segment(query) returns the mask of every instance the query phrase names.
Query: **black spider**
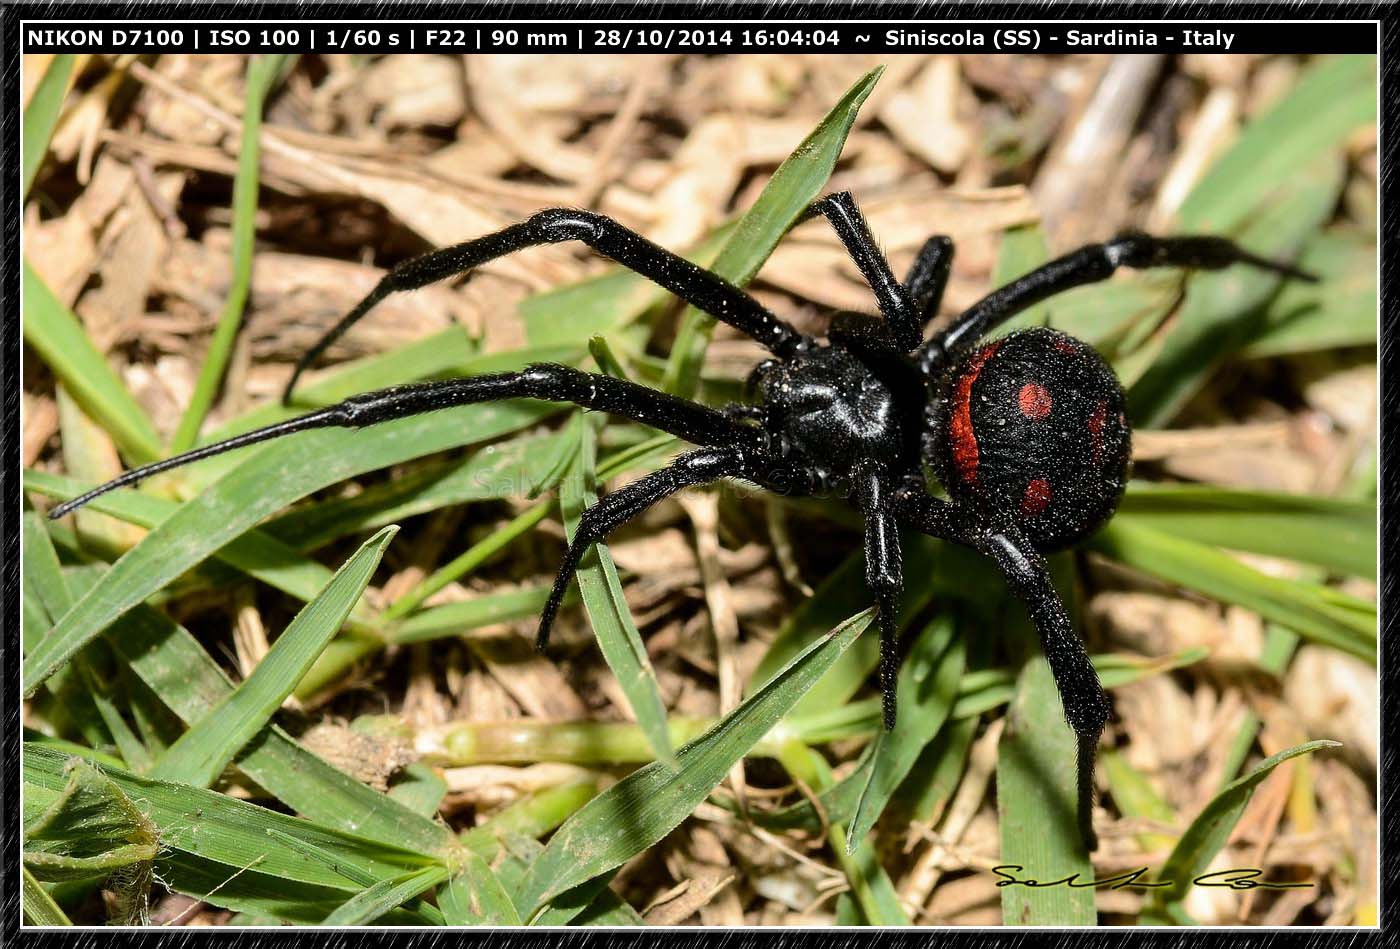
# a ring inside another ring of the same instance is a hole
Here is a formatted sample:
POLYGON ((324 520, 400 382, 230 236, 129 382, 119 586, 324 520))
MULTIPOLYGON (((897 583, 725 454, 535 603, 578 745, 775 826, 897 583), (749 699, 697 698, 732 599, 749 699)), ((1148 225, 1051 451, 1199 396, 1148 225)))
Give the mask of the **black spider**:
POLYGON ((313 428, 364 426, 453 406, 520 397, 570 403, 623 416, 703 447, 607 496, 584 513, 541 616, 537 643, 542 649, 569 581, 586 549, 655 503, 686 487, 736 476, 781 493, 848 496, 865 517, 866 578, 878 603, 884 726, 893 727, 897 650, 894 606, 903 584, 897 527, 900 523, 990 555, 1030 613, 1059 689, 1067 721, 1078 737, 1079 824, 1087 849, 1097 847, 1090 820, 1094 755, 1110 707, 1091 663, 1049 578, 1042 554, 1063 549, 1088 536, 1110 517, 1124 489, 1131 447, 1123 392, 1111 369, 1090 346, 1049 328, 1027 329, 978 346, 979 340, 1008 317, 1068 288, 1105 279, 1118 267, 1172 266, 1217 269, 1241 262, 1303 280, 1313 278, 1293 268, 1253 256, 1225 239, 1208 236, 1158 238, 1134 232, 1068 253, 985 297, 925 343, 922 331, 936 312, 951 269, 952 241, 939 235, 925 242, 903 284, 896 280, 849 193, 837 193, 814 203, 803 217, 825 216, 875 293, 881 316, 842 311, 833 317, 827 344, 797 332, 740 289, 603 216, 578 209, 548 209, 498 232, 420 256, 396 267, 300 360, 283 396, 286 402, 300 373, 352 324, 390 293, 422 287, 525 247, 578 240, 755 339, 774 354, 750 376, 751 402, 717 410, 634 383, 561 365, 537 364, 520 371, 400 386, 360 395, 306 415, 135 469, 52 510, 55 519, 116 487, 225 451, 313 428), (945 501, 926 493, 925 466, 931 467, 950 497, 945 501))

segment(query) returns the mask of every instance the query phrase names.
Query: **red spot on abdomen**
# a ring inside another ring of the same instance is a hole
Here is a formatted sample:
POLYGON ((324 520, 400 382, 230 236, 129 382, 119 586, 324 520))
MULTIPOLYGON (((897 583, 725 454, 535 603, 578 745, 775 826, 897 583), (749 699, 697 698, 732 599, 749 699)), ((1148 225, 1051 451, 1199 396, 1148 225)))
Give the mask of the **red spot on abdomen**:
POLYGON ((1096 466, 1101 463, 1103 448, 1103 433, 1107 410, 1107 403, 1101 399, 1095 407, 1087 423, 1091 441, 1091 461, 1096 466))
POLYGON ((1051 498, 1051 488, 1049 483, 1046 479, 1037 478, 1028 482, 1020 507, 1020 511, 1023 516, 1034 516, 1043 512, 1048 505, 1051 498))
POLYGON ((965 483, 975 485, 977 481, 979 460, 978 444, 971 418, 971 394, 973 386, 985 364, 1002 344, 998 341, 982 348, 970 357, 963 371, 954 383, 948 433, 953 464, 961 480, 965 483))
POLYGON ((1033 421, 1037 421, 1043 419, 1049 415, 1052 407, 1052 398, 1050 393, 1043 385, 1031 382, 1021 387, 1018 394, 1018 407, 1023 416, 1033 421))

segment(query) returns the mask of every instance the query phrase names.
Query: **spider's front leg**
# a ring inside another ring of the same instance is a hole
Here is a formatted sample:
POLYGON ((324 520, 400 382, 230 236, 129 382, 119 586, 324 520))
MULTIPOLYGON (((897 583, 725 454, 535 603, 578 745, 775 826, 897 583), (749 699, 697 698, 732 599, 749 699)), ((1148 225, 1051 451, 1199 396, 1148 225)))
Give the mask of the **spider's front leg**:
MULTIPOLYGON (((827 196, 810 205, 800 220, 806 220, 818 215, 825 217, 870 286, 884 320, 883 326, 860 314, 843 314, 845 326, 833 325, 833 339, 843 333, 849 337, 861 337, 905 353, 913 351, 922 341, 922 308, 917 305, 910 289, 897 280, 850 192, 839 192, 827 196)), ((930 288, 921 285, 921 296, 930 288)))
POLYGON ((896 689, 899 660, 897 625, 898 600, 903 588, 902 554, 898 534, 898 523, 890 481, 874 463, 859 466, 852 476, 857 503, 865 518, 864 552, 867 584, 876 595, 880 638, 879 677, 882 696, 883 725, 887 731, 893 729, 896 721, 896 689))
POLYGON ((473 269, 497 258, 530 247, 576 240, 672 292, 690 304, 745 333, 778 355, 788 354, 810 341, 741 289, 652 242, 608 217, 579 209, 556 208, 539 211, 525 221, 492 233, 402 262, 382 278, 375 288, 301 357, 284 391, 283 402, 287 403, 300 375, 334 342, 384 298, 397 292, 415 289, 473 269))
POLYGON ((952 239, 941 234, 927 239, 913 262, 904 283, 915 306, 921 331, 936 314, 950 276, 954 250, 952 239))
POLYGON ((54 508, 49 517, 59 518, 98 496, 116 488, 136 483, 156 474, 235 449, 303 431, 322 428, 359 428, 453 407, 516 398, 568 403, 629 418, 699 445, 760 448, 766 438, 760 430, 731 419, 718 411, 633 382, 557 364, 535 364, 521 371, 489 374, 400 386, 357 395, 342 402, 287 421, 253 431, 129 471, 99 487, 54 508))
POLYGON ((1097 838, 1092 825, 1094 765, 1098 743, 1109 716, 1109 702, 1082 641, 1076 633, 1062 601, 1052 583, 1046 562, 1016 530, 995 531, 976 528, 953 504, 929 497, 921 490, 905 488, 896 496, 897 511, 914 527, 927 534, 971 547, 991 558, 1026 607, 1061 696, 1065 719, 1077 737, 1078 825, 1088 852, 1097 849, 1097 838))

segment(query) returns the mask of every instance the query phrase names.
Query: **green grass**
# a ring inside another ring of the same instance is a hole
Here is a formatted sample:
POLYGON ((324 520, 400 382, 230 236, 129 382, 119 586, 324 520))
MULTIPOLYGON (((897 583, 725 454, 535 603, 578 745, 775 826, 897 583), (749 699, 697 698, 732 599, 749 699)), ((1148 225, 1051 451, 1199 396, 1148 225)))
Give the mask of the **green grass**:
POLYGON ((533 865, 524 884, 525 899, 539 910, 559 895, 615 867, 660 840, 698 806, 748 748, 762 739, 870 623, 871 613, 861 613, 806 649, 719 723, 677 752, 678 767, 674 770, 659 761, 639 769, 589 803, 562 826, 533 865))
POLYGON ((398 528, 392 526, 379 531, 359 549, 277 638, 265 658, 242 684, 193 725, 153 763, 149 773, 154 778, 207 787, 255 734, 262 730, 285 699, 289 697, 333 636, 337 633, 364 590, 398 528))
POLYGON ((251 58, 245 82, 245 95, 239 164, 234 183, 232 240, 232 280, 228 297, 215 329, 191 398, 171 440, 169 453, 177 454, 192 447, 220 386, 240 326, 251 279, 255 217, 258 207, 260 135, 263 106, 269 92, 282 71, 288 57, 278 54, 251 58))
POLYGON ((159 441, 152 423, 94 346, 76 317, 53 293, 26 262, 23 267, 23 333, 25 340, 39 355, 82 409, 109 434, 132 465, 145 463, 160 457, 159 441))
MULTIPOLYGON (((857 81, 812 132, 781 165, 751 208, 747 211, 709 269, 738 286, 745 286, 754 276, 790 227, 809 204, 818 198, 837 161, 860 108, 877 83, 885 67, 876 68, 857 81)), ((693 307, 685 312, 666 370, 662 388, 685 397, 695 394, 704 352, 717 320, 693 307)))
MULTIPOLYGON (((507 556, 544 521, 557 517, 570 535, 604 478, 655 468, 678 448, 675 439, 546 404, 515 402, 461 408, 357 431, 318 431, 213 460, 93 502, 92 509, 145 531, 128 549, 94 550, 68 527, 25 512, 22 684, 38 731, 26 732, 23 911, 32 924, 66 925, 81 903, 66 886, 118 879, 136 917, 149 880, 263 922, 439 925, 637 925, 641 917, 609 885, 618 868, 664 839, 706 801, 740 811, 717 787, 740 759, 773 758, 813 794, 783 808, 751 808, 743 817, 775 832, 824 833, 828 858, 851 886, 836 907, 843 923, 907 925, 880 837, 941 816, 961 781, 979 720, 1006 715, 995 782, 1003 859, 1058 876, 1091 871, 1073 829, 1073 738, 1058 714, 1058 695, 1021 614, 994 570, 969 552, 924 538, 906 537, 907 587, 899 619, 911 649, 899 675, 900 722, 885 734, 868 684, 877 654, 858 553, 837 568, 787 617, 730 714, 713 718, 670 717, 606 546, 584 558, 577 588, 590 625, 635 722, 459 722, 436 737, 439 751, 380 793, 300 745, 279 710, 289 697, 309 698, 343 683, 354 666, 386 650, 537 616, 547 588, 538 584, 429 607, 432 595, 507 556), (285 593, 296 614, 246 680, 235 684, 210 648, 163 609, 172 598, 234 582, 285 593), (359 602, 402 522, 465 503, 501 501, 527 493, 533 500, 382 609, 359 602), (592 775, 536 792, 461 835, 434 817, 446 786, 432 766, 569 761, 592 775), (400 472, 351 496, 310 497, 325 487, 400 465, 400 472), (823 750, 838 742, 863 742, 855 768, 834 772, 823 750), (988 662, 993 643, 1013 644, 1014 664, 988 662)), ((1255 274, 1139 274, 1048 300, 1019 320, 1062 327, 1101 347, 1129 384, 1138 421, 1168 425, 1227 357, 1253 360, 1375 345, 1374 237, 1330 224, 1342 181, 1341 142, 1373 116, 1374 61, 1346 56, 1314 62, 1279 103, 1246 127, 1181 207, 1180 227, 1232 234, 1258 252, 1297 259, 1324 279, 1314 288, 1255 274)), ((1137 482, 1089 550, 1137 572, 1256 613, 1272 624, 1261 668, 1279 674, 1299 637, 1375 662, 1377 608, 1329 583, 1338 575, 1375 580, 1375 500, 1137 482), (1301 579, 1281 579, 1244 565, 1221 548, 1290 559, 1306 567, 1301 579)), ((353 393, 398 382, 586 359, 680 393, 706 392, 698 374, 712 322, 688 310, 668 361, 645 354, 645 319, 670 298, 634 275, 616 272, 531 297, 521 305, 530 346, 485 356, 459 327, 332 370, 302 388, 295 408, 263 404, 198 437, 224 372, 246 299, 258 189, 256 142, 263 104, 280 67, 271 57, 250 71, 234 200, 234 280, 197 388, 168 451, 268 424, 353 393)), ((879 70, 860 78, 777 172, 747 212, 690 254, 740 284, 752 279, 804 206, 822 192, 879 70)), ((131 465, 166 455, 152 424, 72 314, 26 265, 24 339, 131 465)), ((1233 737, 1231 779, 1199 814, 1174 815, 1185 828, 1161 874, 1192 877, 1216 855, 1260 780, 1285 758, 1324 746, 1316 741, 1272 757, 1235 779, 1254 746, 1257 722, 1233 737)), ((1011 888, 1001 891, 1006 922, 1078 926, 1096 921, 1092 890, 1011 888)), ((25 182, 34 181, 68 81, 60 56, 26 112, 25 182)), ((1095 656, 1109 690, 1203 660, 1201 649, 1163 657, 1095 656)), ((1124 815, 1169 816, 1140 775, 1108 756, 1109 803, 1124 815)), ((994 273, 1004 283, 1052 254, 1037 226, 1005 234, 994 273)), ((69 498, 91 486, 78 479, 30 469, 22 485, 30 498, 69 498)), ((1179 891, 1156 896, 1142 920, 1185 921, 1179 891)), ((415 739, 393 716, 358 720, 358 730, 415 739)), ((801 508, 845 524, 850 513, 821 505, 801 508)))
POLYGON ((54 56, 36 88, 30 102, 25 109, 22 120, 23 150, 21 158, 22 200, 27 196, 39 169, 58 119, 61 108, 72 74, 75 58, 71 53, 54 56))

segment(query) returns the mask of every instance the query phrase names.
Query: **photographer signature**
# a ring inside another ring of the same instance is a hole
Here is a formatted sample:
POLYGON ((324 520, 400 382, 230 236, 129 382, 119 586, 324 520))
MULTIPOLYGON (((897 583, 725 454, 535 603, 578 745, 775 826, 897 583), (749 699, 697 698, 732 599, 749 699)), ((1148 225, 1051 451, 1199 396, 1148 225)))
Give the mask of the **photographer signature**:
MULTIPOLYGON (((1078 872, 1058 880, 1042 881, 1032 878, 1019 878, 1009 871, 1024 872, 1025 866, 1006 864, 992 868, 992 872, 1003 879, 998 880, 997 887, 1017 885, 1035 888, 1066 886, 1073 888, 1145 889, 1174 886, 1176 882, 1169 880, 1139 881, 1140 877, 1148 872, 1149 867, 1141 867, 1109 877, 1080 881, 1078 872)), ((1258 868, 1233 868, 1201 874, 1192 880, 1192 885, 1204 887, 1224 887, 1235 890, 1304 888, 1316 886, 1310 882, 1276 882, 1257 879, 1265 872, 1258 868)))

